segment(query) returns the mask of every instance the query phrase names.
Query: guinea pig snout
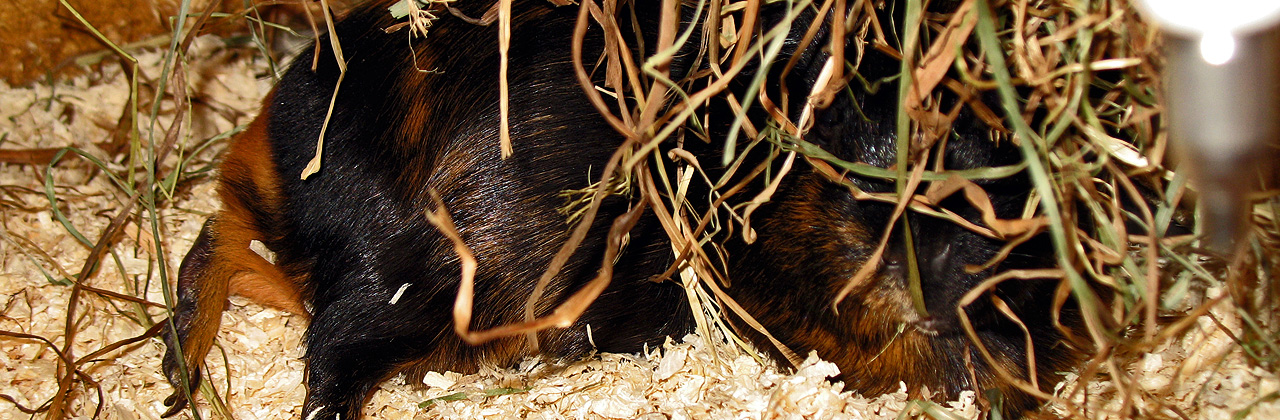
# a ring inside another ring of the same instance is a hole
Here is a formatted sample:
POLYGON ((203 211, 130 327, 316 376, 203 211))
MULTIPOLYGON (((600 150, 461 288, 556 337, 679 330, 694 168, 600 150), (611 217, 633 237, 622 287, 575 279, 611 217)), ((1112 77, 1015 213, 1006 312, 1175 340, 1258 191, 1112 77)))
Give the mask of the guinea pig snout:
POLYGON ((929 335, 960 331, 961 325, 956 309, 961 298, 970 290, 991 274, 989 269, 975 274, 967 271, 965 266, 980 265, 984 260, 984 253, 988 247, 976 240, 975 235, 935 223, 913 223, 912 229, 917 232, 913 239, 914 248, 907 252, 905 241, 900 239, 890 243, 881 260, 881 273, 904 298, 901 302, 904 307, 898 312, 902 321, 929 335), (916 307, 915 298, 910 295, 910 284, 913 267, 919 279, 920 291, 925 311, 921 313, 916 307))

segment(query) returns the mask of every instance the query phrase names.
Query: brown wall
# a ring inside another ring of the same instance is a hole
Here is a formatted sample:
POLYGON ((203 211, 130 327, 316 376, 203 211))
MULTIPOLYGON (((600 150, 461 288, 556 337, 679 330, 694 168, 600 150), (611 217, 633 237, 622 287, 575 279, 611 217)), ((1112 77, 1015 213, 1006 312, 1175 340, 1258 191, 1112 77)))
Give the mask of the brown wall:
MULTIPOLYGON (((56 77, 79 71, 68 61, 78 55, 105 49, 105 45, 101 43, 57 0, 0 0, 0 79, 11 85, 24 85, 43 78, 53 70, 56 77)), ((106 36, 119 46, 170 33, 170 17, 176 14, 181 0, 66 0, 106 36)), ((197 14, 213 1, 219 3, 219 11, 236 12, 244 9, 246 0, 192 0, 191 13, 197 14)), ((222 25, 224 31, 240 31, 245 27, 242 23, 222 25)), ((253 0, 259 4, 271 1, 253 0)), ((293 3, 301 0, 285 0, 293 3)))

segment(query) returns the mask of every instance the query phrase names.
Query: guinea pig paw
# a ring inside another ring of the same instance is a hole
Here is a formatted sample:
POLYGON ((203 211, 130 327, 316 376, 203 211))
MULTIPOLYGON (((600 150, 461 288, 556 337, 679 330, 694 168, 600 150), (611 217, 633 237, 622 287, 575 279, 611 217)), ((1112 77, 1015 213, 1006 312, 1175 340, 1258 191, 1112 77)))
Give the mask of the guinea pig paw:
POLYGON ((196 393, 201 379, 201 373, 199 368, 191 371, 189 375, 184 375, 180 369, 176 360, 177 357, 176 352, 169 351, 166 355, 162 365, 163 370, 171 386, 174 388, 174 392, 163 401, 166 406, 171 407, 160 417, 169 417, 180 412, 185 409, 188 403, 188 395, 196 393), (189 383, 187 392, 183 392, 182 385, 184 382, 189 383))
POLYGON ((175 390, 175 392, 168 396, 163 403, 170 408, 161 415, 162 418, 168 418, 182 411, 187 407, 188 401, 187 397, 179 390, 175 390))

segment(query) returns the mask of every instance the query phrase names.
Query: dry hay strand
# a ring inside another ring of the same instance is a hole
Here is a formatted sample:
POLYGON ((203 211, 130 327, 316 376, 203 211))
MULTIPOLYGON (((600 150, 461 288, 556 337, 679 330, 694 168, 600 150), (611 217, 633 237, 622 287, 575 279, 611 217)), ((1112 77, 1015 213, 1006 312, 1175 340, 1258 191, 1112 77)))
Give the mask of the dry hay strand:
MULTIPOLYGON (((1049 414, 1095 418, 1269 418, 1280 415, 1275 308, 1272 301, 1280 241, 1274 193, 1255 201, 1249 246, 1232 260, 1198 248, 1194 238, 1134 234, 1122 222, 1134 221, 1157 233, 1176 223, 1199 226, 1184 209, 1195 194, 1164 157, 1165 139, 1159 128, 1157 40, 1125 0, 1070 3, 1025 1, 995 2, 988 16, 980 1, 962 1, 974 20, 925 13, 915 24, 918 45, 904 45, 908 62, 908 128, 926 132, 948 114, 927 94, 944 88, 969 99, 985 89, 1005 95, 1003 120, 979 101, 966 101, 976 114, 990 116, 1000 141, 1019 141, 1046 166, 1040 176, 1054 196, 1029 207, 1027 226, 972 225, 1008 236, 1030 231, 1059 230, 1064 298, 1074 292, 1094 321, 1076 336, 1097 355, 1055 388, 1049 414), (1138 192, 1137 184, 1157 192, 1156 208, 1132 212, 1119 203, 1138 192), (1112 292, 1105 298, 1084 292, 1093 286, 1112 292), (1091 219, 1093 229, 1080 228, 1071 221, 1091 219)), ((53 417, 157 418, 169 389, 158 367, 163 346, 148 332, 165 313, 166 278, 213 209, 211 171, 215 156, 271 84, 269 60, 205 36, 182 43, 186 59, 177 65, 164 50, 136 54, 136 67, 111 68, 45 85, 0 90, 0 147, 55 150, 74 147, 52 166, 4 164, 0 169, 0 209, 3 213, 0 351, 0 420, 37 414, 53 417), (101 146, 122 134, 156 140, 119 151, 101 146), (170 153, 155 153, 143 144, 169 145, 170 153), (121 109, 156 110, 123 118, 121 109)), ((513 369, 486 369, 474 375, 431 374, 422 385, 391 381, 365 410, 374 419, 426 414, 449 418, 725 418, 730 417, 889 418, 906 411, 933 418, 977 417, 976 395, 943 405, 907 400, 906 389, 867 400, 826 381, 834 366, 800 354, 790 375, 728 341, 714 316, 702 321, 702 334, 636 355, 603 355, 580 362, 528 361, 513 369)), ((210 359, 201 409, 237 418, 298 418, 302 398, 301 319, 234 298, 220 334, 218 355, 210 359)), ((640 84, 642 70, 618 50, 609 65, 611 88, 645 106, 612 118, 637 140, 615 173, 606 172, 594 193, 611 189, 623 173, 674 230, 679 244, 697 243, 709 221, 658 199, 658 190, 690 181, 655 179, 648 165, 679 164, 649 153, 666 137, 679 136, 698 108, 661 102, 677 96, 691 103, 712 93, 689 92, 672 97, 658 84, 640 84)), ((795 139, 777 135, 766 145, 821 166, 909 180, 905 168, 917 168, 917 182, 942 181, 950 176, 919 161, 892 173, 833 159, 795 139)), ((803 128, 800 121, 742 121, 744 136, 803 128)), ((901 204, 903 211, 928 211, 936 195, 864 197, 901 204)), ((700 279, 717 279, 701 247, 686 245, 700 279)), ((730 63, 753 48, 735 44, 707 55, 730 63)), ((698 290, 700 307, 719 308, 714 291, 698 290)), ((715 206, 731 201, 733 187, 706 181, 723 192, 715 206)), ((740 212, 738 232, 749 232, 749 203, 740 212)), ((1002 176, 1006 167, 960 177, 1002 176)), ((732 9, 737 23, 751 18, 741 9, 732 9)), ((867 22, 856 31, 885 31, 867 22)), ((946 188, 967 191, 963 182, 946 188)), ((875 41, 870 47, 896 49, 875 41)))

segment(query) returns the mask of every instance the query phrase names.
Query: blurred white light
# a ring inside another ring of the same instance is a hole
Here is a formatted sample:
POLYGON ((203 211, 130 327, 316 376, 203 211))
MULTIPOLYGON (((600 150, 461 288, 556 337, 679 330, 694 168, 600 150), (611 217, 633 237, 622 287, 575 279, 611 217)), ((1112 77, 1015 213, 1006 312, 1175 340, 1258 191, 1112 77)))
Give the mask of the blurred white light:
POLYGON ((1139 2, 1165 29, 1192 35, 1197 35, 1216 32, 1224 32, 1238 34, 1268 27, 1280 20, 1280 0, 1215 0, 1211 2, 1196 0, 1144 0, 1139 2))
POLYGON ((1207 32, 1201 37, 1199 46, 1201 55, 1207 63, 1215 66, 1224 64, 1230 61, 1235 52, 1235 40, 1232 34, 1222 31, 1207 32))

